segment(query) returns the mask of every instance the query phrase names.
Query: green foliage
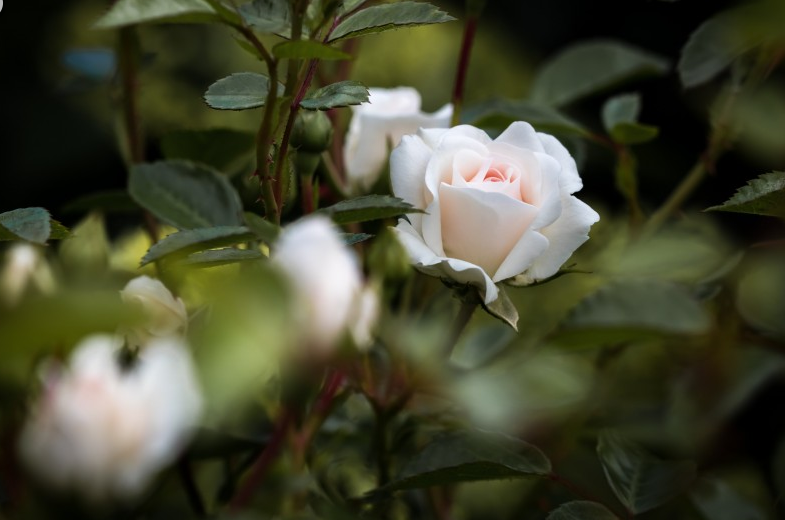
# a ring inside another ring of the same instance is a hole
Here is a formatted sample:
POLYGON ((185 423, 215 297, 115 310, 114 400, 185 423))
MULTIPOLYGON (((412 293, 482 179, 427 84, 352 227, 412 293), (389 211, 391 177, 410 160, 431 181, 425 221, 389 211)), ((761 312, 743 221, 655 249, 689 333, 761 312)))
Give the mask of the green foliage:
POLYGON ((548 516, 546 520, 618 520, 617 516, 611 512, 604 506, 598 503, 589 501, 572 501, 564 504, 551 512, 548 516))
POLYGON ((260 33, 282 33, 289 31, 291 24, 291 17, 290 2, 287 0, 253 0, 240 6, 238 11, 244 22, 260 33))
POLYGON ((602 462, 606 477, 616 496, 631 513, 637 515, 658 507, 685 491, 695 478, 696 470, 695 464, 690 461, 663 461, 652 456, 636 444, 626 439, 617 432, 608 430, 601 433, 598 440, 597 451, 602 462))
POLYGON ((768 254, 760 254, 748 259, 747 263, 739 281, 737 292, 737 307, 742 317, 754 327, 764 332, 785 338, 785 290, 785 265, 782 261, 782 256, 775 251, 768 254))
POLYGON ((209 167, 185 161, 174 160, 136 165, 131 169, 129 177, 129 193, 134 200, 161 220, 181 229, 201 228, 215 226, 233 226, 242 224, 242 205, 237 193, 226 178, 209 167))
POLYGON ((251 132, 225 128, 216 128, 201 130, 182 130, 166 134, 161 140, 161 150, 165 159, 182 159, 204 164, 212 167, 219 171, 229 171, 240 163, 247 160, 254 152, 255 135, 251 132))
POLYGON ((0 214, 0 240, 19 240, 19 239, 41 244, 45 244, 50 237, 52 230, 49 212, 42 208, 21 208, 0 214))
POLYGON ((492 99, 469 107, 461 113, 462 122, 486 128, 503 129, 516 121, 524 121, 528 122, 539 131, 548 133, 571 134, 585 136, 589 133, 583 126, 551 107, 525 100, 492 99))
POLYGON ((205 93, 204 98, 206 103, 212 108, 220 110, 243 110, 265 106, 269 89, 269 78, 261 74, 249 72, 241 72, 232 74, 213 83, 205 93))
POLYGON ((278 58, 291 59, 308 59, 331 60, 347 60, 352 59, 351 55, 340 50, 319 42, 311 40, 292 41, 282 42, 274 46, 272 50, 274 56, 278 58))
POLYGON ((483 308, 490 314, 509 326, 517 332, 517 325, 519 317, 517 309, 508 296, 503 285, 498 285, 498 298, 487 305, 483 303, 483 308))
POLYGON ((177 256, 182 257, 194 252, 242 243, 255 238, 255 234, 250 229, 240 226, 220 226, 216 227, 188 229, 177 232, 166 237, 153 245, 141 261, 142 266, 166 257, 177 256))
POLYGON ((769 517, 754 504, 747 500, 724 481, 718 478, 703 477, 699 480, 690 492, 690 498, 693 503, 706 519, 717 520, 765 520, 769 517))
POLYGON ((95 24, 95 28, 106 29, 112 29, 135 24, 154 22, 199 22, 214 21, 219 19, 217 13, 206 0, 118 0, 95 24))
POLYGON ((62 210, 66 213, 84 213, 92 211, 100 211, 104 213, 138 213, 141 209, 131 198, 125 190, 108 190, 88 194, 80 197, 68 203, 62 210))
POLYGON ((669 68, 669 62, 661 57, 621 42, 609 40, 595 40, 574 45, 564 50, 543 66, 537 75, 532 86, 531 96, 534 101, 558 107, 568 104, 590 95, 613 88, 640 78, 666 74, 669 68))
POLYGON ((551 470, 550 462, 540 450, 529 444, 516 439, 486 432, 453 432, 436 437, 405 465, 398 476, 382 489, 389 490, 409 489, 475 481, 548 476, 551 470))
POLYGON ((615 142, 623 144, 637 144, 649 141, 655 138, 659 132, 658 128, 638 123, 641 102, 639 93, 617 95, 611 98, 603 105, 602 114, 603 125, 615 142))
POLYGON ((369 195, 342 201, 329 207, 321 209, 320 212, 328 214, 337 224, 345 224, 390 218, 409 213, 422 213, 423 211, 398 198, 386 195, 369 195))
POLYGON ((326 110, 360 104, 368 101, 369 97, 369 93, 367 87, 361 83, 356 81, 343 81, 322 87, 309 95, 300 103, 301 107, 308 110, 326 110))
POLYGON ((189 255, 182 262, 183 265, 202 267, 215 267, 243 262, 259 260, 266 257, 259 251, 251 249, 223 248, 221 249, 216 249, 196 252, 189 255))
POLYGON ((269 245, 273 244, 280 234, 280 228, 274 224, 254 213, 249 212, 245 212, 243 216, 244 216, 245 225, 254 232, 256 238, 269 245))
POLYGON ((403 1, 399 2, 374 6, 364 9, 350 16, 341 22, 330 35, 329 41, 333 42, 398 28, 448 22, 455 19, 431 4, 421 2, 403 1))
POLYGON ((709 207, 706 211, 721 211, 771 216, 785 218, 785 172, 776 171, 764 174, 750 181, 744 186, 738 189, 734 196, 721 205, 709 207))

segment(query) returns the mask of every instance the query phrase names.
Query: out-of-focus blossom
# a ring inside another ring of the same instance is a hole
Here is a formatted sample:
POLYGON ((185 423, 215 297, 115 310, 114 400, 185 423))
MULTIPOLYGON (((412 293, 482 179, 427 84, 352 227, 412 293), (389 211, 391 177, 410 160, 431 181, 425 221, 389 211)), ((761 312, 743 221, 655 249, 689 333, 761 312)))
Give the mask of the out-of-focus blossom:
POLYGON ((174 338, 154 339, 131 361, 122 361, 122 339, 116 336, 95 335, 86 338, 76 347, 67 366, 49 360, 42 372, 43 392, 31 411, 20 437, 20 453, 26 465, 42 482, 60 490, 76 492, 91 500, 128 499, 140 494, 159 471, 172 462, 190 439, 201 413, 202 397, 188 347, 182 340, 174 338))
POLYGON ((44 293, 48 293, 54 290, 55 283, 51 270, 37 247, 27 243, 20 242, 11 246, 6 252, 4 264, 0 276, 0 298, 7 306, 13 306, 19 301, 27 289, 31 286, 44 293))
POLYGON ((139 276, 129 281, 120 294, 124 302, 141 307, 145 320, 139 325, 127 331, 128 340, 131 345, 137 347, 144 345, 151 338, 164 337, 180 333, 186 328, 188 316, 184 303, 180 298, 175 298, 162 282, 147 276, 139 276))

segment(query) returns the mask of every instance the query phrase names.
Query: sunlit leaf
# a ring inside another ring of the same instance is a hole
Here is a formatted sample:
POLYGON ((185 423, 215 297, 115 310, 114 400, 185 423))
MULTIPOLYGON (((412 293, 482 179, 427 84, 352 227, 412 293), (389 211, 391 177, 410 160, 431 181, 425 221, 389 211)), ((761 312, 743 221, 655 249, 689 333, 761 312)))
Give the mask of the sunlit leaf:
POLYGON ((350 16, 341 22, 330 35, 330 42, 361 36, 365 34, 376 33, 408 26, 414 26, 447 22, 456 19, 441 11, 436 7, 430 4, 422 2, 403 1, 396 3, 377 5, 362 10, 350 16))
POLYGON ((129 193, 134 200, 161 220, 181 229, 200 228, 216 226, 230 226, 242 224, 242 205, 237 193, 226 178, 211 168, 186 161, 172 160, 137 165, 131 168, 129 179, 129 193))
POLYGON ((772 216, 785 218, 785 172, 776 171, 764 174, 750 181, 744 186, 738 189, 734 196, 721 205, 709 207, 706 211, 722 211, 772 216))
POLYGON ((261 74, 249 72, 242 72, 232 74, 215 82, 209 87, 204 96, 205 102, 212 108, 220 110, 242 110, 261 107, 265 105, 269 89, 269 78, 261 74))
POLYGON ((352 59, 351 55, 340 50, 319 42, 311 40, 300 40, 296 41, 289 41, 280 43, 274 46, 272 50, 274 56, 278 58, 289 59, 309 59, 332 60, 345 60, 352 59))
POLYGON ((43 244, 49 239, 51 228, 49 212, 43 208, 34 207, 32 208, 21 208, 6 212, 0 214, 0 240, 16 240, 20 239, 36 243, 43 244))
POLYGON ((601 504, 589 501, 572 501, 564 504, 554 510, 547 516, 546 520, 618 520, 618 517, 601 504))
POLYGON ((342 201, 319 211, 328 214, 336 223, 341 224, 374 220, 389 218, 409 213, 422 213, 423 211, 398 198, 385 195, 370 195, 342 201))
POLYGON ((607 40, 596 40, 576 44, 564 50, 543 66, 537 75, 532 86, 531 97, 535 101, 555 106, 561 106, 598 92, 603 91, 640 78, 665 74, 669 67, 668 61, 661 57, 619 41, 607 40))
POLYGON ((128 25, 152 22, 201 22, 219 20, 216 12, 206 0, 119 0, 112 5, 112 8, 95 23, 95 27, 105 29, 116 28, 128 25))
POLYGON ((531 124, 536 130, 548 133, 564 133, 582 135, 588 135, 588 131, 581 125, 551 107, 526 100, 493 99, 476 105, 469 106, 462 114, 461 119, 465 123, 485 128, 503 129, 516 121, 525 121, 531 124))
POLYGON ((383 489, 389 490, 408 489, 475 481, 546 476, 551 472, 551 466, 549 460, 538 448, 517 439, 487 432, 468 433, 464 432, 454 432, 435 437, 420 453, 405 464, 399 475, 383 489))
POLYGON ((637 515, 661 506, 684 491, 695 480, 696 470, 695 464, 690 461, 665 461, 655 458, 638 445, 626 439, 616 431, 606 430, 601 433, 598 440, 597 451, 603 466, 607 480, 617 497, 628 510, 637 515))
POLYGON ((205 228, 189 229, 177 232, 166 237, 154 244, 143 258, 141 264, 143 266, 149 263, 171 255, 183 256, 198 251, 242 243, 256 238, 249 228, 241 226, 220 226, 205 228))
POLYGON ((224 249, 214 249, 192 253, 180 262, 182 265, 186 265, 200 267, 216 267, 235 263, 258 260, 266 257, 260 251, 252 249, 222 248, 224 249))
POLYGON ((308 110, 326 110, 353 105, 358 105, 368 101, 369 97, 369 93, 367 87, 361 83, 356 81, 344 81, 328 85, 317 90, 304 99, 300 104, 301 107, 308 110))
POLYGON ((161 149, 165 159, 183 159, 201 163, 211 166, 220 171, 225 171, 243 159, 249 157, 254 149, 255 135, 251 132, 225 128, 216 129, 194 130, 182 130, 166 134, 161 140, 161 149))

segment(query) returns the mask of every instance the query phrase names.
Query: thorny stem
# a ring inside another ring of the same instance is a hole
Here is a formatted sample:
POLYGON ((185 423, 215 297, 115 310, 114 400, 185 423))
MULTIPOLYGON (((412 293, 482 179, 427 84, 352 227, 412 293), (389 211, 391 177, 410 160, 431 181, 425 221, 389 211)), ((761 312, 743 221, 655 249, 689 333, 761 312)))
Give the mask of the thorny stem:
POLYGON ((456 74, 453 93, 452 97, 453 111, 451 126, 455 126, 459 124, 460 120, 460 115, 462 107, 465 87, 465 80, 467 75, 472 47, 477 26, 478 18, 476 15, 470 15, 466 21, 456 74))

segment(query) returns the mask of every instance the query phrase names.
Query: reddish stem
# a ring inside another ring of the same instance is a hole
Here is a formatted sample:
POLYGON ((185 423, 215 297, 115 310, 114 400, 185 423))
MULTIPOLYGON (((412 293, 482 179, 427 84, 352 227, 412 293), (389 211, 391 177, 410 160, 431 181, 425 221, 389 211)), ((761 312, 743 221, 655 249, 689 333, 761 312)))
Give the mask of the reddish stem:
POLYGON ((453 113, 451 126, 455 126, 459 123, 464 94, 466 77, 468 72, 469 62, 478 20, 477 16, 468 16, 466 21, 456 74, 452 99, 453 107, 453 113))

